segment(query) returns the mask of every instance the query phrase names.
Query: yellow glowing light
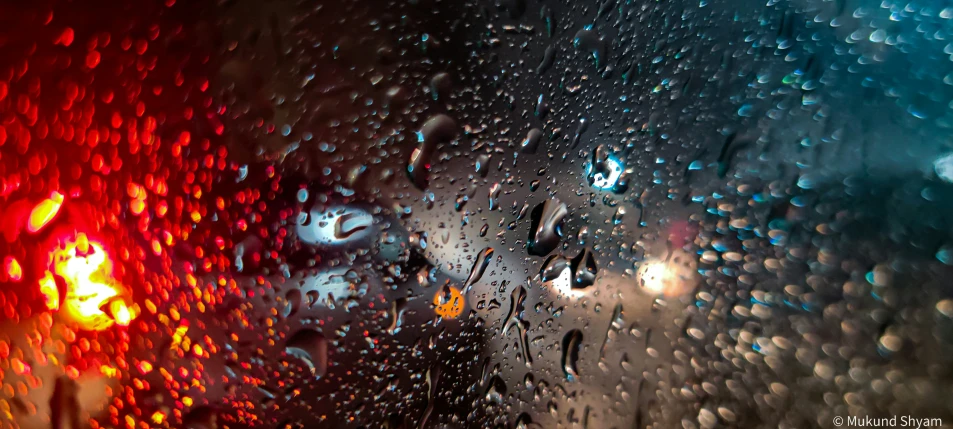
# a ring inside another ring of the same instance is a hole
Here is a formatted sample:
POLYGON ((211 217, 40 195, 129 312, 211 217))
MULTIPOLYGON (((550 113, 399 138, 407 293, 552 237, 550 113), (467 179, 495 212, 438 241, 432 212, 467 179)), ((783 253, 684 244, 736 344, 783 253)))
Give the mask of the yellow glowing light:
POLYGON ((165 418, 165 414, 160 411, 157 411, 152 414, 151 419, 153 423, 157 424, 161 424, 164 422, 165 418))
POLYGON ((119 369, 106 365, 101 365, 100 369, 100 373, 105 376, 108 377, 114 378, 118 377, 119 373, 119 369))
POLYGON ((138 311, 135 306, 131 307, 126 304, 126 302, 121 299, 115 299, 110 302, 109 309, 115 323, 121 326, 128 326, 130 322, 138 316, 138 311))
POLYGON ((27 225, 27 230, 31 233, 36 233, 52 221, 60 211, 64 198, 63 194, 54 191, 49 198, 42 201, 33 208, 30 214, 27 225))
POLYGON ((173 335, 170 350, 177 350, 185 338, 185 336, 188 331, 188 326, 183 324, 177 327, 173 335))
POLYGON ((666 291, 666 286, 671 279, 671 274, 668 270, 664 262, 658 261, 645 263, 640 271, 640 276, 641 284, 646 291, 652 294, 660 294, 666 291))
POLYGON ((663 295, 667 297, 681 296, 692 291, 698 282, 697 264, 690 253, 680 250, 675 250, 671 256, 665 260, 657 259, 651 259, 644 261, 638 271, 637 278, 638 285, 647 293, 654 295, 663 295))
POLYGON ((116 283, 112 276, 112 262, 101 244, 90 241, 82 233, 75 242, 68 243, 66 247, 53 252, 53 271, 63 277, 67 285, 67 293, 63 305, 66 316, 86 330, 104 330, 117 323, 123 326, 128 325, 138 314, 138 309, 134 306, 130 307, 121 295, 122 287, 116 283), (104 304, 110 314, 103 311, 104 304))
POLYGON ((58 310, 60 306, 59 291, 54 278, 50 271, 46 271, 44 277, 39 282, 40 291, 44 298, 47 308, 54 311, 58 310))
POLYGON ((23 274, 22 268, 19 262, 14 258, 10 256, 7 256, 4 261, 4 264, 7 275, 11 281, 21 281, 23 274))

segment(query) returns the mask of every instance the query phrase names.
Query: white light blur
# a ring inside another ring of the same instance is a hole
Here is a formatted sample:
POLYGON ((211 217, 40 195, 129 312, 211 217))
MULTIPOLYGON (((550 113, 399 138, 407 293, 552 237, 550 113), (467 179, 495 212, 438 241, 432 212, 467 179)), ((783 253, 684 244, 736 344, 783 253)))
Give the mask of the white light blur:
MULTIPOLYGON (((621 176, 623 171, 623 167, 621 162, 613 156, 609 156, 605 161, 609 171, 608 177, 601 172, 597 172, 593 177, 593 186, 599 189, 609 189, 615 186, 621 176)), ((586 174, 589 175, 592 170, 592 164, 588 163, 586 166, 586 174)))
POLYGON ((638 280, 641 286, 650 294, 656 295, 665 293, 667 288, 671 283, 673 276, 664 261, 657 260, 645 262, 639 270, 638 280))
POLYGON ((697 264, 690 253, 680 250, 676 250, 673 256, 665 259, 651 258, 642 262, 637 274, 637 285, 650 295, 663 295, 667 297, 680 296, 691 292, 700 280, 697 270, 697 264))
POLYGON ((953 153, 949 153, 936 159, 934 162, 934 169, 938 177, 946 182, 953 183, 953 153))
POLYGON ((373 223, 373 216, 362 209, 342 206, 335 206, 325 211, 311 210, 311 221, 308 225, 297 225, 297 232, 299 239, 310 244, 321 245, 336 245, 355 240, 359 240, 367 236, 369 232, 369 228, 373 223), (336 233, 336 227, 347 231, 354 230, 355 232, 342 238, 336 233))
POLYGON ((572 297, 573 296, 583 295, 586 292, 582 289, 574 289, 572 286, 572 268, 568 267, 562 270, 556 279, 551 280, 549 283, 551 288, 564 295, 572 297))

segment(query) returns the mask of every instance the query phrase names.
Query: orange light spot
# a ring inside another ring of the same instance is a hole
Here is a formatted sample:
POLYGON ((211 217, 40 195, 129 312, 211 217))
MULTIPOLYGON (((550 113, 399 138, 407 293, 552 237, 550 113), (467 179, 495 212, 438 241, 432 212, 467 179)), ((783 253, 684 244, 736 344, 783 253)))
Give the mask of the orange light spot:
POLYGON ((158 310, 157 307, 151 300, 147 299, 145 303, 147 309, 151 314, 155 314, 158 310))
POLYGON ((18 358, 13 358, 11 361, 11 367, 17 375, 22 375, 31 372, 31 367, 18 358))
POLYGON ((50 310, 54 311, 58 310, 60 306, 59 291, 54 278, 50 271, 46 271, 44 277, 39 282, 40 293, 44 296, 46 306, 50 310))
POLYGON ((30 214, 27 225, 27 230, 31 233, 35 233, 39 231, 51 222, 60 211, 64 198, 63 194, 54 191, 49 198, 42 201, 33 208, 30 214))
POLYGON ((157 424, 161 424, 165 421, 165 417, 166 417, 164 413, 160 411, 157 411, 152 414, 151 419, 153 423, 157 424))
POLYGON ((142 192, 142 187, 130 181, 127 185, 127 195, 131 198, 135 199, 139 197, 142 192))
POLYGON ((131 202, 129 206, 130 210, 133 215, 138 215, 142 213, 145 209, 146 205, 145 201, 140 199, 136 199, 131 202))
POLYGON ((152 364, 146 361, 140 361, 138 367, 140 371, 143 375, 150 373, 153 369, 154 368, 152 364))
POLYGON ((22 280, 23 273, 22 268, 20 264, 16 259, 11 256, 7 256, 4 261, 4 266, 8 277, 13 281, 18 281, 22 280))
POLYGON ((462 313, 465 301, 459 289, 452 287, 448 287, 437 291, 434 297, 433 302, 436 307, 435 312, 440 316, 447 319, 456 317, 462 313))

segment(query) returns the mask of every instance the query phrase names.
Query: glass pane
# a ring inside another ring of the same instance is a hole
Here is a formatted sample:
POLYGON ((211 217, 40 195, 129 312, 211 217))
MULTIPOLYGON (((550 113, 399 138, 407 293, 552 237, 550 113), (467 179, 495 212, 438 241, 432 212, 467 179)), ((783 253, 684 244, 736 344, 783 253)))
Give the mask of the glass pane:
POLYGON ((953 422, 953 166, 953 7, 942 2, 835 1, 438 0, 39 0, 0 3, 0 428, 673 428, 936 427, 953 422))

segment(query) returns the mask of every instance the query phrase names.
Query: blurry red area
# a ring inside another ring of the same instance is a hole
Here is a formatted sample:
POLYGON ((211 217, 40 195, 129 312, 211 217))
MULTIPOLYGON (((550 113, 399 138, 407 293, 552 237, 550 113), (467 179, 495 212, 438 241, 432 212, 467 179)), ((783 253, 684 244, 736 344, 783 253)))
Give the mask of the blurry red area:
MULTIPOLYGON (((28 383, 47 393, 59 375, 82 381, 98 376, 113 380, 97 390, 102 397, 101 410, 111 409, 92 422, 92 427, 142 427, 181 417, 188 409, 181 397, 139 417, 135 396, 167 383, 186 393, 205 373, 187 362, 174 365, 189 368, 183 378, 168 360, 156 364, 174 351, 152 338, 170 337, 191 313, 223 297, 198 278, 230 264, 221 250, 230 248, 229 234, 206 220, 215 215, 223 226, 234 222, 228 210, 235 198, 217 196, 212 186, 239 167, 227 161, 228 151, 222 141, 224 110, 208 91, 210 71, 216 67, 209 54, 215 49, 198 3, 155 1, 92 1, 0 2, 0 110, 0 325, 0 353, 5 362, 37 362, 18 366, 11 373, 0 372, 0 386, 28 383), (172 254, 184 255, 194 269, 185 282, 182 263, 173 264, 172 254), (220 246, 196 251, 187 243, 220 242, 220 246)), ((220 350, 212 341, 184 339, 182 355, 197 360, 220 350)), ((0 428, 44 418, 33 412, 14 418, 11 410, 0 407, 0 428)), ((50 398, 30 398, 37 403, 49 403, 50 398)))

